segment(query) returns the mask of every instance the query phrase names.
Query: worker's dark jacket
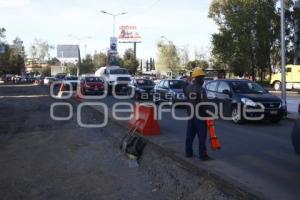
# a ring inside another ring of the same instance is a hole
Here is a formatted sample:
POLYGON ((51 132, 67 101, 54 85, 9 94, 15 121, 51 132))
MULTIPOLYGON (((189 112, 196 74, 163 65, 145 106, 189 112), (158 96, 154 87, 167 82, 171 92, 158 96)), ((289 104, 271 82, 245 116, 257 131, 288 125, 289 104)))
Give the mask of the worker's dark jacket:
MULTIPOLYGON (((203 102, 207 102, 207 98, 205 90, 201 85, 194 83, 192 83, 186 87, 184 91, 189 103, 191 103, 195 112, 194 111, 194 116, 196 116, 196 112, 198 112, 201 117, 206 117, 209 115, 206 113, 207 107, 208 106, 200 106, 198 110, 196 110, 196 105, 199 103, 203 102)), ((188 105, 187 109, 189 116, 191 113, 191 109, 188 105)))

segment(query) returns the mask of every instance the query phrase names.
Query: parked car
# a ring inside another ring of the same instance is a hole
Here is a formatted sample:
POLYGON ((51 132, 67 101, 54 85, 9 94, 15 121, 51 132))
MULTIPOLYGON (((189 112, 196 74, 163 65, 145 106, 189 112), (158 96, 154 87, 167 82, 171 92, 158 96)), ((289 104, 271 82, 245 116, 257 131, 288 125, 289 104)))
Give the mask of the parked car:
POLYGON ((64 79, 66 76, 67 75, 63 73, 59 73, 55 75, 55 79, 56 81, 60 81, 64 80, 64 79))
POLYGON ((63 83, 66 83, 67 87, 71 87, 69 86, 72 85, 72 89, 75 90, 77 89, 77 86, 79 81, 77 76, 66 76, 63 81, 63 83))
POLYGON ((162 102, 170 102, 168 103, 173 104, 176 102, 185 102, 187 99, 183 91, 187 85, 186 81, 171 79, 167 79, 159 82, 154 88, 153 98, 153 102, 157 103, 162 102))
POLYGON ((222 79, 208 82, 205 86, 207 97, 210 102, 216 103, 219 107, 221 102, 223 105, 223 110, 220 112, 223 112, 224 116, 231 116, 234 123, 240 123, 244 121, 243 113, 243 109, 240 109, 238 105, 241 105, 241 108, 245 105, 249 108, 259 108, 259 103, 263 104, 263 113, 247 112, 246 115, 248 117, 258 117, 264 115, 264 119, 267 119, 274 123, 278 123, 282 119, 286 112, 286 108, 279 97, 271 94, 257 83, 249 80, 232 80, 222 79))
POLYGON ((292 133, 292 143, 295 151, 300 157, 300 105, 299 103, 298 110, 298 117, 294 125, 292 133))
POLYGON ((55 78, 53 77, 45 77, 43 83, 44 81, 44 85, 50 86, 52 82, 56 81, 55 80, 55 78))
POLYGON ((133 79, 131 82, 130 87, 130 91, 135 90, 134 98, 138 100, 141 99, 145 100, 146 99, 150 99, 152 96, 154 89, 155 84, 152 80, 143 78, 139 78, 137 79, 133 79))
POLYGON ((99 94, 103 94, 104 92, 104 80, 102 78, 94 76, 82 76, 80 80, 80 89, 82 94, 84 95, 93 94, 97 95, 99 94))

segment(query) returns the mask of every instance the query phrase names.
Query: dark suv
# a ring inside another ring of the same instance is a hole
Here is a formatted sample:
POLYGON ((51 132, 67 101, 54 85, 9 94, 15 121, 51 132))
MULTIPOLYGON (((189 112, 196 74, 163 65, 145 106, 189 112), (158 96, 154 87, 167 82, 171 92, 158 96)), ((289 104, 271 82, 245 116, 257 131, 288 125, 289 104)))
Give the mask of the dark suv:
POLYGON ((247 116, 252 119, 259 118, 267 119, 274 123, 279 122, 283 117, 286 112, 286 108, 283 104, 281 99, 271 94, 257 83, 249 80, 229 80, 225 79, 223 80, 219 80, 211 81, 205 85, 206 94, 209 101, 210 102, 216 103, 217 107, 220 108, 221 104, 223 109, 218 110, 223 113, 223 116, 231 116, 234 123, 240 123, 244 121, 247 116), (248 112, 248 109, 262 109, 262 112, 256 112, 253 110, 248 112), (246 114, 244 116, 244 109, 246 114), (248 108, 246 110, 243 108, 248 108))
POLYGON ((153 96, 152 95, 154 90, 155 83, 151 80, 142 78, 136 78, 138 79, 133 79, 130 84, 131 89, 130 90, 131 92, 134 88, 135 93, 134 95, 135 99, 139 100, 140 99, 145 100, 143 99, 148 99, 153 96))
POLYGON ((188 84, 184 81, 182 80, 169 79, 165 80, 161 80, 159 84, 157 84, 154 88, 153 100, 155 103, 164 102, 170 102, 168 103, 173 104, 176 102, 185 102, 187 99, 184 93, 184 90, 187 85, 188 84))

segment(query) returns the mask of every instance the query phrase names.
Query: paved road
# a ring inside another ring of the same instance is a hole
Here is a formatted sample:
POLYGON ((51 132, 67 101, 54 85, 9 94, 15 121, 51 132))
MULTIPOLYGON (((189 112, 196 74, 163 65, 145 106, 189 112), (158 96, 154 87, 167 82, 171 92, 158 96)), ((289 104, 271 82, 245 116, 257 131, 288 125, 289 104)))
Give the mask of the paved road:
MULTIPOLYGON (((213 159, 212 161, 206 163, 200 162, 197 158, 188 160, 195 164, 200 165, 229 180, 233 181, 235 184, 240 185, 252 192, 268 199, 299 199, 300 193, 299 187, 300 183, 300 157, 296 156, 292 148, 290 137, 293 121, 285 120, 276 125, 265 122, 257 123, 250 123, 243 125, 235 125, 228 121, 219 120, 216 125, 217 133, 222 144, 222 150, 217 152, 209 152, 213 159)), ((173 152, 176 154, 183 156, 184 152, 184 146, 186 125, 186 121, 176 121, 172 118, 170 113, 164 113, 163 118, 160 122, 162 135, 157 137, 151 137, 150 139, 173 152)), ((113 104, 120 101, 108 96, 106 99, 97 101, 106 103, 111 108, 113 104)), ((176 113, 180 116, 185 116, 185 109, 177 108, 176 113)), ((134 102, 131 100, 124 100, 124 102, 134 102)), ((122 116, 127 115, 123 113, 122 116)))
POLYGON ((298 107, 300 103, 300 96, 298 97, 287 97, 287 106, 288 112, 293 113, 298 111, 298 107))
MULTIPOLYGON (((289 113, 297 113, 299 104, 300 104, 300 94, 298 93, 287 93, 287 109, 289 113)), ((277 96, 281 97, 281 93, 279 92, 270 92, 276 95, 277 96)))

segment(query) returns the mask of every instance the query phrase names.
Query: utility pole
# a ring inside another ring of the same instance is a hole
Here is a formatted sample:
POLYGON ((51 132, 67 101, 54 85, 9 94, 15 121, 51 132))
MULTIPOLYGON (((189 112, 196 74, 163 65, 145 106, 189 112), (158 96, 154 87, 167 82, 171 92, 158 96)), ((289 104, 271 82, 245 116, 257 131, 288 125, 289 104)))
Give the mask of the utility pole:
POLYGON ((281 0, 281 77, 281 96, 283 101, 285 105, 283 106, 286 106, 286 72, 285 68, 286 69, 285 65, 286 65, 285 45, 285 4, 284 0, 281 0))

